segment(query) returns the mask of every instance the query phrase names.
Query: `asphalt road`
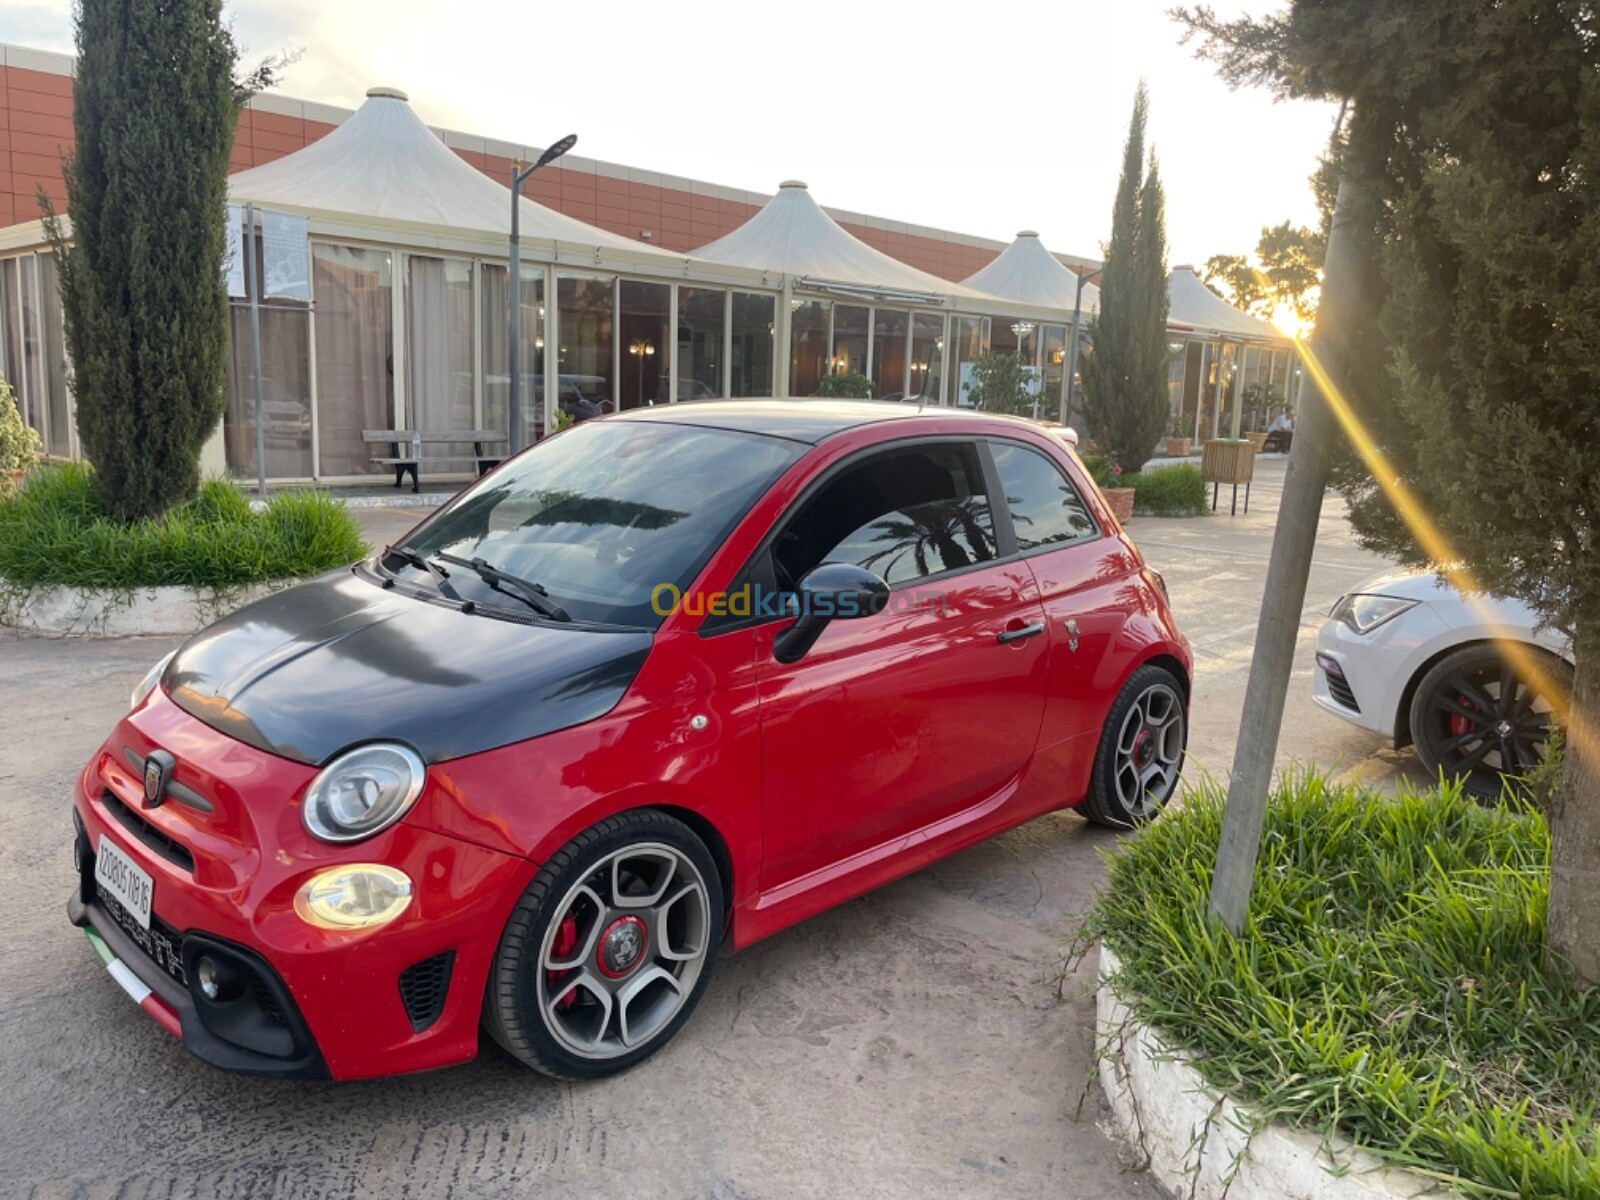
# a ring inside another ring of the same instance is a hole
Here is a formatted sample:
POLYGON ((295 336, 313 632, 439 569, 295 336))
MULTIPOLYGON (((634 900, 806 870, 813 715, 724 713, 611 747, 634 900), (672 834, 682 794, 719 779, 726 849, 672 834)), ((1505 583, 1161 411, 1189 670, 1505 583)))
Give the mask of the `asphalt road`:
MULTIPOLYGON (((721 964, 699 1012, 673 1044, 631 1074, 602 1084, 561 1085, 527 1073, 489 1045, 473 1064, 431 1074, 353 1084, 288 1083, 223 1075, 191 1058, 117 989, 64 916, 71 879, 69 781, 123 712, 129 689, 170 640, 44 640, 0 633, 0 1081, 0 1196, 143 1197, 627 1195, 681 1197, 1006 1195, 1109 1200, 1160 1195, 1148 1178, 1124 1171, 1124 1148, 1100 1129, 1107 1110, 1091 1091, 1079 1121, 1072 1116, 1089 1074, 1093 1018, 1086 966, 1056 995, 1057 962, 1104 873, 1098 858, 1115 840, 1069 813, 1049 816, 769 939, 721 964)), ((1230 764, 1282 467, 1265 459, 1249 517, 1134 522, 1133 533, 1165 578, 1198 657, 1191 749, 1197 766, 1222 777, 1230 764)), ((1382 564, 1353 546, 1335 500, 1326 505, 1279 764, 1307 760, 1382 781, 1410 771, 1405 759, 1312 707, 1310 639, 1334 597, 1382 564)), ((391 540, 421 514, 382 509, 362 516, 372 542, 391 540)))

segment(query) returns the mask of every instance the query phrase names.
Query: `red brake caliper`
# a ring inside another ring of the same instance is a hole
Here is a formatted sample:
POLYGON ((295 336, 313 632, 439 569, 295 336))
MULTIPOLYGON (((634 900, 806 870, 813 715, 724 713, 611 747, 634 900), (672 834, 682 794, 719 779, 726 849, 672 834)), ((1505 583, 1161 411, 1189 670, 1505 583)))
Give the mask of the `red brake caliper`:
MULTIPOLYGON (((1465 735, 1471 727, 1468 718, 1458 713, 1452 713, 1449 717, 1449 725, 1451 736, 1458 737, 1465 735)), ((1456 699, 1458 704, 1467 709, 1476 712, 1478 708, 1463 695, 1458 695, 1456 699)))
MULTIPOLYGON (((576 919, 569 912, 560 923, 554 938, 551 950, 552 955, 561 958, 567 958, 578 946, 578 929, 576 919)), ((553 992, 559 983, 569 972, 546 969, 546 988, 553 992)), ((562 999, 557 1007, 563 1010, 569 1009, 576 1002, 576 990, 562 999)))

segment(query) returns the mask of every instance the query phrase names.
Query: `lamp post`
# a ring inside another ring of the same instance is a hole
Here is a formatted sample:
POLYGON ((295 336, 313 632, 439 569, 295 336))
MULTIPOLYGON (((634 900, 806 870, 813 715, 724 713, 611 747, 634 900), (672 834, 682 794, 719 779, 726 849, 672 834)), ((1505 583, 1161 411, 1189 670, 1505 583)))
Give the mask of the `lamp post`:
POLYGON ((1092 272, 1078 272, 1075 300, 1071 329, 1068 362, 1064 381, 1059 420, 1064 426, 1067 422, 1070 400, 1075 392, 1083 291, 1092 274, 1096 279, 1103 275, 1103 268, 1092 272))
POLYGON ((637 339, 629 344, 629 354, 638 358, 637 372, 637 407, 644 407, 643 393, 644 363, 646 358, 655 354, 655 346, 648 339, 637 339))
POLYGON ((519 161, 513 161, 511 168, 511 213, 508 292, 509 362, 508 366, 509 398, 509 452, 514 454, 522 449, 526 441, 526 423, 520 400, 520 196, 523 185, 533 173, 568 152, 576 142, 578 136, 574 134, 563 138, 546 149, 532 166, 522 169, 519 161))

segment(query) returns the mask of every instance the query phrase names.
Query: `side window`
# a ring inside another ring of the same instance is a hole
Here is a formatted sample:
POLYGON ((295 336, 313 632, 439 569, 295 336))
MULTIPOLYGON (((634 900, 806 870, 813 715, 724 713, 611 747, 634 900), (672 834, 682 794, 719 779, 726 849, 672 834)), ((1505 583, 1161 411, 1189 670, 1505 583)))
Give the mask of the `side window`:
POLYGON ((1098 525, 1069 479, 1047 456, 1034 449, 1011 442, 991 441, 990 448, 1010 513, 1019 551, 1025 552, 1054 544, 1065 544, 1099 532, 1098 525))
POLYGON ((874 571, 892 585, 912 581, 996 558, 993 522, 974 446, 967 444, 927 444, 890 450, 853 465, 825 485, 788 521, 773 547, 773 568, 779 590, 792 592, 806 573, 824 562, 849 562, 874 571))

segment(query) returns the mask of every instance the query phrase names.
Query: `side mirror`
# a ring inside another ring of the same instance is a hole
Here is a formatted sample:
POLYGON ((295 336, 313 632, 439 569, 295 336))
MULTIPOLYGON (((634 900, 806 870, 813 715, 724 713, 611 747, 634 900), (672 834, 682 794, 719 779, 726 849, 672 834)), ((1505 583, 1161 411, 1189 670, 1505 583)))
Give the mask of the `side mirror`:
POLYGON ((774 643, 774 658, 781 663, 794 663, 806 655, 831 621, 837 619, 856 619, 876 615, 888 605, 890 593, 887 583, 875 573, 853 564, 825 563, 808 572, 800 581, 800 614, 794 624, 779 634, 774 643))

